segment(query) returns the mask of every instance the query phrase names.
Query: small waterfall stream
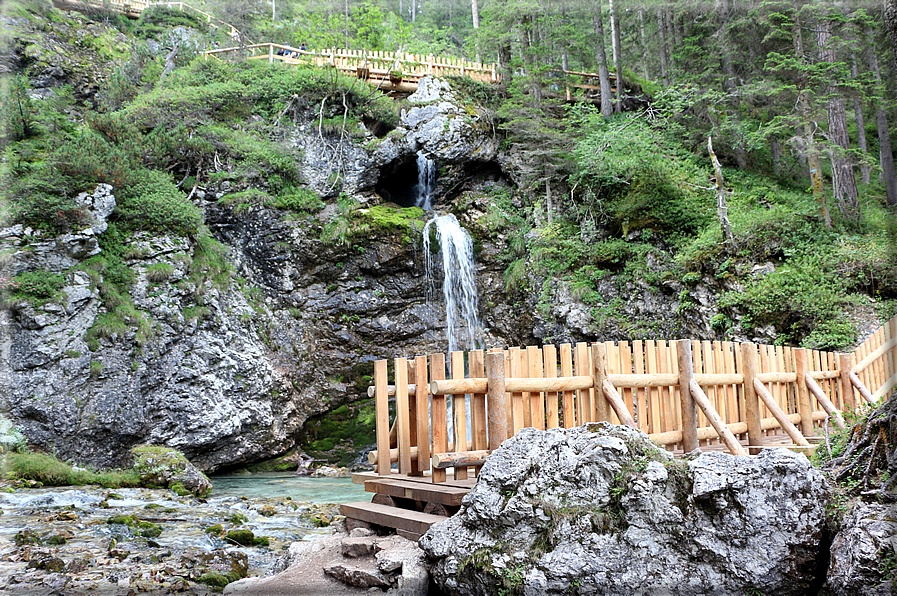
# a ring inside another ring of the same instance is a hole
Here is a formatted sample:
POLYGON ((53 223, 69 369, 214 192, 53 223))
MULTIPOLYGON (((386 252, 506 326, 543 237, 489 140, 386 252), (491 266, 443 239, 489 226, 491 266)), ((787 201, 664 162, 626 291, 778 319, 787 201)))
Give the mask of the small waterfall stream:
POLYGON ((418 183, 416 187, 416 193, 415 206, 420 207, 427 211, 432 210, 432 196, 435 188, 436 180, 436 169, 435 162, 429 159, 420 150, 417 155, 418 183))
MULTIPOLYGON (((428 294, 435 294, 435 285, 440 260, 443 278, 442 289, 445 307, 446 332, 449 352, 457 350, 470 350, 478 348, 482 342, 482 327, 478 314, 478 295, 476 287, 476 272, 473 254, 473 243, 470 237, 453 214, 434 216, 425 226, 423 232, 423 239, 428 285, 428 294), (436 240, 439 244, 439 251, 434 255, 431 249, 431 231, 434 231, 436 240)), ((428 295, 428 302, 432 302, 433 296, 428 295)))

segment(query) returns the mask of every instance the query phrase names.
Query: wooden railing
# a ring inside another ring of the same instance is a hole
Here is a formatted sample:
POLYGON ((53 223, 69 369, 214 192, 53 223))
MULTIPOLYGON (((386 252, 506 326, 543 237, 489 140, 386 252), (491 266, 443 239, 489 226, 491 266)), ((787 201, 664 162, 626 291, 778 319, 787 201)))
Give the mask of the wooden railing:
POLYGON ((333 48, 327 49, 308 50, 275 43, 263 43, 237 47, 221 48, 205 52, 206 56, 219 58, 228 57, 238 57, 255 60, 266 60, 272 63, 276 61, 291 64, 313 64, 319 66, 330 66, 363 79, 389 81, 394 85, 404 83, 416 85, 420 78, 427 75, 444 76, 463 76, 484 82, 497 82, 498 78, 495 65, 472 62, 457 58, 420 55, 402 52, 372 51, 333 48))
POLYGON ((522 428, 567 428, 597 421, 625 424, 644 431, 659 445, 688 452, 701 445, 723 443, 730 452, 742 455, 759 452, 766 434, 786 435, 798 447, 808 447, 820 424, 844 425, 839 411, 856 407, 859 399, 871 403, 897 385, 897 322, 894 318, 851 355, 779 346, 689 340, 586 343, 451 353, 447 370, 445 354, 394 359, 391 385, 386 360, 376 361, 370 395, 375 398, 377 449, 369 458, 381 475, 389 475, 391 464, 397 461, 400 474, 420 475, 431 468, 433 482, 445 481, 447 468, 454 468, 454 479, 466 479, 469 468, 481 466, 489 452, 522 428), (395 398, 396 416, 390 423, 389 398, 395 398))
POLYGON ((200 15, 214 28, 222 27, 228 29, 231 36, 237 36, 239 32, 236 27, 184 2, 172 2, 161 0, 53 0, 54 4, 61 8, 77 10, 85 8, 99 8, 119 12, 133 18, 138 18, 143 11, 152 6, 164 6, 168 8, 177 8, 183 11, 190 10, 200 15))

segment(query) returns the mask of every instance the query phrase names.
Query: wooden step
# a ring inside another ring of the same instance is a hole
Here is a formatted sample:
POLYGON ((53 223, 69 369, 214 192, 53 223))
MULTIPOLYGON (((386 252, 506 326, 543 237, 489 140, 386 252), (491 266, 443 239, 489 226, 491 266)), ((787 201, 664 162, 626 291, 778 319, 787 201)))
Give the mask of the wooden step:
POLYGON ((402 530, 408 534, 423 535, 432 524, 449 519, 445 517, 434 515, 372 503, 357 502, 355 503, 348 503, 340 505, 340 513, 346 517, 395 529, 402 530))
POLYGON ((445 482, 439 483, 434 483, 430 474, 419 476, 413 476, 394 473, 382 476, 375 472, 356 472, 351 475, 353 484, 365 484, 368 480, 381 479, 398 480, 423 484, 431 486, 453 486, 451 487, 470 489, 475 485, 476 481, 475 477, 462 480, 455 480, 452 471, 449 471, 445 482))
POLYGON ((364 481, 364 486, 366 491, 390 496, 451 506, 460 506, 463 498, 469 491, 469 489, 450 485, 405 481, 407 480, 395 480, 388 477, 380 477, 364 481))

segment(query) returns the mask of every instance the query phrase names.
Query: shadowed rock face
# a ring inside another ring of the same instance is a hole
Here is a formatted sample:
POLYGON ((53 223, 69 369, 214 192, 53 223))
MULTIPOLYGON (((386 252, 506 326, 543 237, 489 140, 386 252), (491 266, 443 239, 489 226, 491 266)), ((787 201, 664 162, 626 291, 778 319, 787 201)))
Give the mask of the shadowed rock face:
POLYGON ((803 595, 816 583, 816 560, 821 546, 826 486, 822 476, 805 457, 783 449, 766 451, 756 458, 736 457, 721 453, 706 453, 688 461, 674 461, 669 454, 653 445, 643 433, 602 423, 566 430, 539 431, 526 428, 490 456, 473 490, 466 496, 460 513, 433 527, 419 542, 431 561, 433 578, 450 595, 493 594, 497 585, 518 594, 653 594, 676 595, 764 593, 803 595))

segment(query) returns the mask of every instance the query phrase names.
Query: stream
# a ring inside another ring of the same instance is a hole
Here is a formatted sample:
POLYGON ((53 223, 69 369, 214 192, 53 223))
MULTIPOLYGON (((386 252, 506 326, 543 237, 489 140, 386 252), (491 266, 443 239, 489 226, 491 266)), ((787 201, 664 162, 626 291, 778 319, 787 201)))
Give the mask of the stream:
POLYGON ((263 576, 282 567, 282 558, 291 543, 331 532, 330 523, 339 520, 337 503, 371 499, 361 485, 353 485, 350 479, 296 477, 282 472, 212 477, 213 493, 206 499, 179 497, 167 489, 106 489, 94 486, 39 488, 35 489, 0 487, 0 593, 47 595, 92 593, 106 595, 167 594, 209 594, 219 592, 224 576, 263 576), (226 532, 248 530, 257 538, 267 538, 268 545, 240 546, 226 532), (137 521, 156 525, 142 528, 133 524, 137 521))

